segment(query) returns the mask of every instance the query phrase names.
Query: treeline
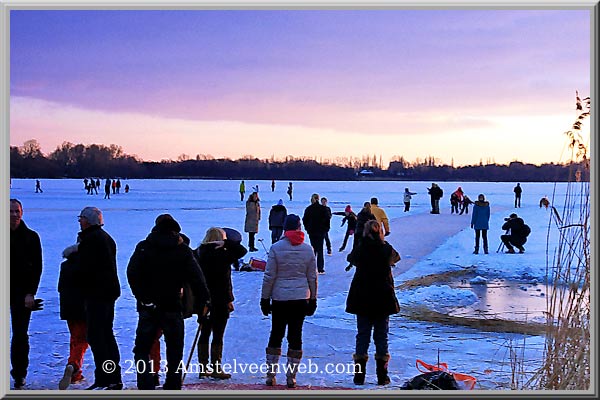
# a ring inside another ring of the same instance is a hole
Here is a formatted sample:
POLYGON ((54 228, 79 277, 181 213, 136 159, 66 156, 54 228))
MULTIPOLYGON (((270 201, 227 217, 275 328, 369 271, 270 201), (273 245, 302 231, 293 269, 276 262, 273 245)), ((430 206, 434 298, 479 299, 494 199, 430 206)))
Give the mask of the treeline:
POLYGON ((569 181, 578 170, 582 180, 589 180, 589 169, 580 164, 544 164, 540 166, 518 162, 513 162, 508 165, 489 164, 483 165, 455 167, 447 165, 437 165, 431 159, 427 162, 410 164, 403 161, 395 161, 390 163, 387 169, 365 165, 360 168, 330 164, 323 164, 313 160, 288 158, 284 161, 263 160, 246 158, 237 160, 223 159, 166 160, 159 162, 148 162, 124 153, 121 147, 116 145, 85 145, 66 142, 47 155, 42 154, 40 144, 33 139, 25 142, 23 146, 10 148, 10 162, 11 178, 60 178, 115 177, 147 179, 154 178, 254 179, 301 180, 356 180, 363 179, 431 181, 569 181))

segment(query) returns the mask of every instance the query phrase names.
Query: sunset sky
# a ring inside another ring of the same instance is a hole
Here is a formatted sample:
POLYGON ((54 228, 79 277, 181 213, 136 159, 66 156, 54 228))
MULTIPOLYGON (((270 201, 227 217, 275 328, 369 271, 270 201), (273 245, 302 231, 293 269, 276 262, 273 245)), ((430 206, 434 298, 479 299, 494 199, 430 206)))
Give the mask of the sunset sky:
POLYGON ((46 155, 63 142, 115 144, 145 160, 177 159, 180 154, 238 158, 249 154, 260 158, 302 156, 323 158, 381 156, 385 165, 393 156, 403 156, 410 161, 431 156, 459 166, 489 160, 504 164, 514 160, 535 163, 564 161, 565 134, 575 120, 575 90, 585 97, 590 95, 590 10, 420 10, 258 10, 10 11, 10 145, 17 146, 34 137, 46 155))

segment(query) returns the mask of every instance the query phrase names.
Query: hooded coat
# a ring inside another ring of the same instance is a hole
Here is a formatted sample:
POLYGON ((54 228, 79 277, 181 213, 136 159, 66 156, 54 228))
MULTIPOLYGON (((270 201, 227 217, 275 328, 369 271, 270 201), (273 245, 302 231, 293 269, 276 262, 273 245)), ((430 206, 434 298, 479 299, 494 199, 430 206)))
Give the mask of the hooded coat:
POLYGON ((197 304, 207 304, 210 300, 210 296, 203 273, 198 265, 190 248, 177 232, 159 230, 155 227, 145 240, 138 243, 127 267, 127 278, 132 291, 137 300, 139 311, 140 303, 147 304, 152 303, 165 312, 183 312, 182 293, 185 284, 189 284, 197 304))
POLYGON ((245 220, 244 231, 248 233, 257 233, 259 228, 259 221, 261 218, 261 210, 259 201, 252 201, 250 197, 246 202, 246 213, 245 220))
POLYGON ((478 200, 474 202, 471 220, 471 224, 473 227, 473 229, 480 230, 489 230, 490 206, 488 201, 481 201, 478 200))
POLYGON ((351 253, 349 261, 357 267, 352 280, 346 303, 346 312, 372 318, 381 318, 398 313, 400 309, 394 288, 394 281, 391 270, 392 260, 397 260, 398 254, 390 244, 366 236, 360 242, 359 246, 351 253))

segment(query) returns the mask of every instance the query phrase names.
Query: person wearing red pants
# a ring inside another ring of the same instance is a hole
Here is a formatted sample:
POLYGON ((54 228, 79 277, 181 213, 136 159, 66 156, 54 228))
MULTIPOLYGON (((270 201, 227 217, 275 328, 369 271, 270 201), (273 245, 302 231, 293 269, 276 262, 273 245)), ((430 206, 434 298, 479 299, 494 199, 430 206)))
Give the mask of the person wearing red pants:
POLYGON ((85 316, 85 310, 83 305, 81 287, 76 271, 78 267, 79 258, 77 252, 78 244, 66 248, 63 252, 63 256, 67 259, 61 263, 58 286, 60 306, 60 318, 66 321, 69 329, 70 337, 70 348, 68 360, 63 376, 59 382, 59 389, 64 390, 68 388, 70 384, 80 383, 84 378, 81 370, 85 353, 89 346, 86 338, 87 334, 87 326, 85 316))

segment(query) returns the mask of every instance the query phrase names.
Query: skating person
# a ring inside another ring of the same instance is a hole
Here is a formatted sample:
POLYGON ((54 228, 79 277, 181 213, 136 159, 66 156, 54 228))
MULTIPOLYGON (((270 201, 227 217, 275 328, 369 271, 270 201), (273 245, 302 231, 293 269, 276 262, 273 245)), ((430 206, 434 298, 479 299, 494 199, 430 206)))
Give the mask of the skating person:
MULTIPOLYGON (((66 390, 70 384, 80 383, 84 378, 81 370, 85 353, 88 347, 86 317, 83 301, 84 295, 82 291, 83 282, 79 279, 78 271, 81 269, 78 251, 78 245, 76 244, 64 249, 63 256, 66 260, 61 263, 58 283, 60 319, 66 321, 68 328, 70 337, 69 342, 69 354, 63 377, 61 379, 58 386, 59 390, 66 390)), ((91 180, 90 185, 94 182, 91 180)))
POLYGON ((95 194, 98 194, 97 188, 95 183, 94 180, 90 180, 90 185, 89 183, 90 189, 90 190, 89 194, 93 194, 92 191, 95 191, 95 194))
POLYGON ((287 190, 287 193, 289 197, 289 200, 292 201, 293 189, 293 187, 292 182, 289 182, 287 190))
POLYGON ((433 214, 438 214, 440 213, 439 206, 439 202, 440 200, 443 196, 443 191, 436 183, 432 183, 431 188, 427 188, 429 194, 431 199, 431 205, 432 209, 430 213, 433 214))
POLYGON ((123 386, 121 378, 120 357, 119 349, 113 333, 114 309, 116 300, 120 295, 120 286, 117 273, 116 256, 116 244, 110 235, 101 228, 104 224, 102 212, 97 207, 84 207, 79 216, 79 222, 81 230, 78 235, 79 273, 82 284, 83 301, 86 312, 87 340, 92 351, 95 367, 95 383, 87 389, 106 390, 121 390, 123 386), (114 367, 109 371, 105 369, 107 361, 114 367))
POLYGON ((478 194, 478 200, 474 204, 471 221, 471 228, 475 230, 475 248, 473 254, 479 254, 479 249, 480 235, 483 240, 483 249, 485 254, 488 254, 488 242, 487 233, 489 229, 490 209, 489 202, 485 200, 485 196, 482 194, 478 194))
POLYGON ((247 253, 247 249, 238 242, 228 240, 225 230, 214 227, 208 229, 200 246, 193 252, 203 272, 210 293, 211 303, 211 314, 201 320, 201 332, 198 343, 198 360, 201 366, 200 377, 209 376, 219 379, 230 379, 231 375, 223 371, 222 366, 223 338, 230 313, 234 311, 234 299, 231 275, 231 264, 242 257, 247 253), (209 347, 209 341, 212 333, 212 340, 209 347))
POLYGON ((247 201, 246 202, 246 208, 245 223, 244 230, 248 233, 249 237, 249 251, 252 252, 259 251, 255 246, 255 236, 258 231, 259 227, 259 222, 261 218, 261 210, 259 197, 257 192, 252 192, 247 201))
POLYGON ((272 192, 274 192, 275 188, 275 180, 272 180, 271 185, 272 192))
POLYGON ((531 230, 517 214, 513 213, 507 218, 505 218, 505 222, 501 228, 510 233, 501 236, 502 241, 507 248, 507 253, 515 254, 513 246, 517 248, 520 254, 526 252, 523 246, 527 241, 527 237, 530 233, 531 230))
POLYGON ((239 186, 240 200, 241 201, 245 200, 244 199, 245 191, 245 184, 244 180, 242 180, 239 186))
POLYGON ((120 193, 121 183, 120 179, 118 178, 116 182, 116 193, 118 194, 120 193))
POLYGON ((35 193, 43 193, 43 190, 41 188, 41 182, 38 180, 36 180, 35 193))
POLYGON ((376 197, 372 197, 370 202, 371 204, 371 211, 372 213, 380 224, 383 224, 385 231, 384 235, 387 236, 391 233, 390 228, 389 221, 387 216, 384 210, 378 206, 378 200, 376 197))
POLYGON ((116 181, 114 180, 112 180, 112 185, 111 183, 112 189, 112 194, 116 194, 116 181))
POLYGON ((327 210, 329 217, 328 228, 325 234, 324 239, 328 255, 332 255, 332 251, 330 238, 329 237, 330 223, 332 215, 332 212, 330 207, 327 206, 328 202, 327 198, 323 197, 321 199, 321 203, 327 210))
POLYGON ((96 188, 100 188, 101 184, 100 186, 100 180, 98 177, 96 180, 96 188))
POLYGON ((267 264, 263 277, 260 305, 262 313, 266 316, 272 314, 271 330, 266 351, 266 360, 268 368, 266 385, 273 387, 276 383, 276 375, 279 368, 279 359, 281 354, 282 341, 287 329, 287 358, 286 381, 288 388, 296 388, 296 376, 303 353, 302 348, 302 333, 305 316, 313 315, 317 307, 317 273, 314 253, 312 248, 304 242, 304 233, 301 229, 300 219, 297 215, 291 214, 286 217, 284 225, 284 237, 272 246, 269 251, 267 264))
POLYGON ((451 214, 453 214, 456 212, 457 215, 459 212, 459 198, 455 192, 453 192, 450 197, 451 210, 451 214))
POLYGON ((354 234, 356 228, 357 222, 357 216, 352 210, 351 205, 346 205, 344 212, 334 212, 333 215, 341 215, 345 217, 342 220, 341 227, 347 222, 347 227, 344 238, 342 246, 339 248, 339 252, 344 251, 347 243, 348 238, 354 234))
POLYGON ((30 348, 28 331, 31 315, 35 305, 34 297, 37 292, 42 271, 42 249, 39 235, 28 227, 22 219, 23 211, 21 202, 16 199, 10 199, 10 308, 12 335, 10 346, 11 375, 14 381, 14 389, 23 389, 26 383, 27 370, 29 365, 29 354, 30 348))
POLYGON ((151 390, 155 388, 149 359, 150 350, 155 339, 158 329, 162 329, 165 338, 167 361, 167 374, 163 389, 168 390, 180 390, 182 383, 182 371, 179 367, 182 363, 184 344, 184 328, 182 296, 184 284, 188 283, 198 305, 203 305, 209 303, 210 297, 203 274, 195 259, 192 251, 180 234, 181 229, 178 223, 168 213, 156 217, 155 225, 146 239, 138 243, 127 267, 127 278, 133 294, 137 301, 138 321, 135 340, 134 357, 137 368, 137 387, 141 390, 151 390))
POLYGON ((84 189, 86 189, 87 193, 88 194, 89 194, 89 190, 88 179, 86 178, 83 179, 84 185, 84 189))
POLYGON ((464 213, 469 214, 469 206, 470 204, 474 204, 474 202, 465 194, 463 198, 463 200, 461 204, 461 209, 459 215, 461 215, 464 213))
POLYGON ((330 223, 330 217, 326 208, 320 202, 320 196, 314 192, 311 197, 311 204, 305 209, 302 221, 306 231, 309 236, 310 243, 313 248, 317 258, 317 269, 320 274, 325 274, 323 252, 324 240, 326 232, 328 232, 330 223))
POLYGON ((391 383, 388 374, 388 364, 390 357, 388 346, 389 316, 398 313, 400 309, 395 293, 393 276, 391 270, 391 266, 401 259, 396 250, 384 240, 384 233, 378 221, 368 221, 365 225, 362 239, 359 245, 351 254, 351 262, 357 267, 348 294, 346 305, 346 312, 356 315, 357 326, 356 345, 353 357, 355 365, 354 383, 358 385, 364 384, 368 357, 368 350, 371 339, 371 331, 373 331, 373 339, 376 349, 375 353, 377 381, 378 385, 385 385, 391 383))
POLYGON ((539 206, 541 208, 543 207, 547 209, 548 208, 550 204, 549 199, 545 196, 540 199, 539 206))
POLYGON ((521 206, 521 199, 522 189, 520 185, 520 183, 517 183, 513 190, 514 194, 515 192, 515 196, 514 207, 516 208, 520 208, 521 206))
POLYGON ((271 245, 278 241, 281 237, 283 233, 283 225, 285 218, 287 215, 287 209, 283 204, 283 200, 279 199, 278 203, 271 208, 269 215, 269 228, 271 231, 271 245))
POLYGON ((405 188, 405 190, 403 194, 403 198, 404 204, 405 205, 404 212, 408 212, 410 209, 410 207, 412 196, 416 194, 417 193, 411 192, 410 193, 409 188, 405 188))

